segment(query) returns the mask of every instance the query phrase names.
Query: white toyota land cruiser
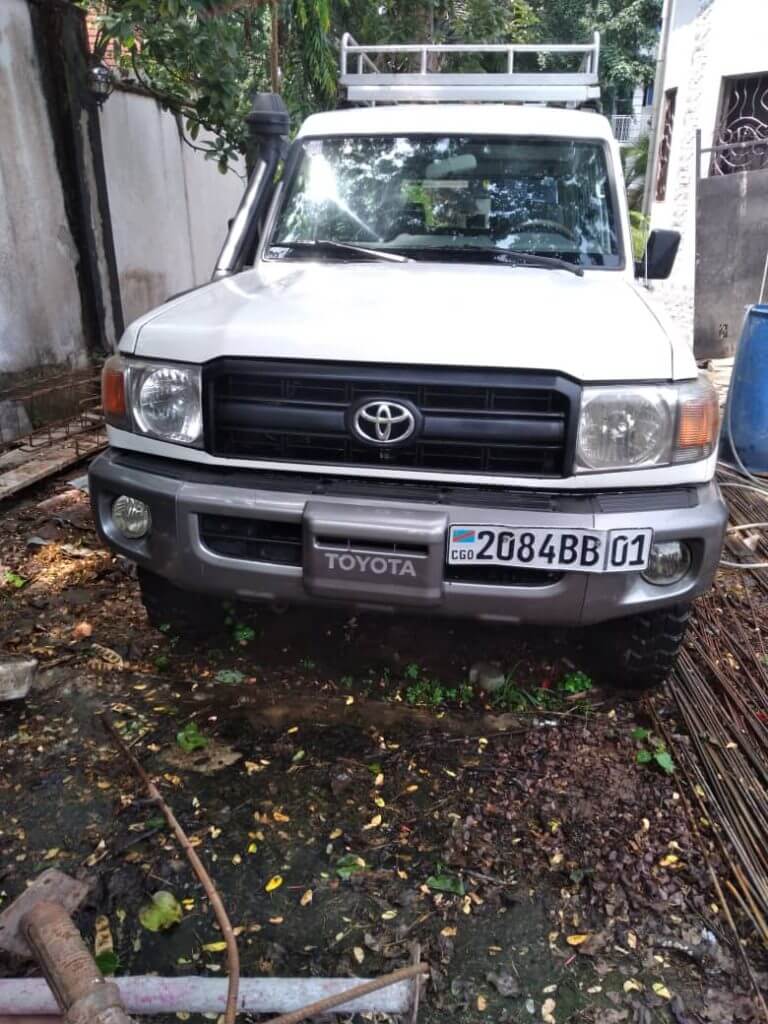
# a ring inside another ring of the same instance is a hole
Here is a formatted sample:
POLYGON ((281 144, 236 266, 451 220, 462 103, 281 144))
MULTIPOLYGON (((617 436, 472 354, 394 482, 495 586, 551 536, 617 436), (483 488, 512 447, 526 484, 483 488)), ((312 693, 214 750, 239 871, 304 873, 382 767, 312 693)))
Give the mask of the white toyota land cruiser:
POLYGON ((654 310, 636 279, 668 275, 679 237, 657 231, 640 266, 634 264, 619 153, 607 120, 595 112, 567 108, 595 96, 598 45, 584 46, 580 73, 525 75, 512 70, 516 47, 507 48, 507 74, 450 75, 428 69, 429 47, 403 47, 423 55, 420 74, 380 74, 370 58, 382 48, 361 47, 345 36, 341 66, 351 101, 439 99, 438 103, 370 105, 311 116, 287 149, 287 114, 275 96, 258 96, 250 120, 260 156, 211 283, 170 301, 131 324, 104 370, 104 401, 111 447, 90 468, 92 501, 100 533, 112 548, 135 561, 150 621, 194 628, 210 622, 214 596, 269 603, 336 602, 362 609, 405 610, 502 622, 599 626, 601 650, 612 652, 616 681, 650 684, 668 673, 681 642, 691 601, 711 584, 720 554, 727 513, 715 482, 718 402, 687 349, 654 310), (560 108, 529 104, 556 99, 560 108))

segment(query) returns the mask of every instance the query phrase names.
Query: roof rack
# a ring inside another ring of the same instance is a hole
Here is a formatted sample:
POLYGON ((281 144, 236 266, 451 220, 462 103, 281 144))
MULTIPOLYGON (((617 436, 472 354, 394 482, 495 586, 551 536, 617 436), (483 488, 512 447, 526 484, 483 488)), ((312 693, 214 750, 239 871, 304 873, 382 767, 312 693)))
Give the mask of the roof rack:
POLYGON ((341 37, 340 84, 347 89, 347 98, 353 102, 472 101, 551 103, 577 105, 599 99, 598 69, 601 34, 595 31, 592 43, 585 44, 421 44, 359 45, 348 32, 341 37), (430 56, 442 54, 506 54, 506 71, 502 73, 452 73, 436 70, 430 66, 430 56), (520 54, 551 55, 582 55, 579 71, 515 71, 515 60, 520 54), (420 71, 416 72, 381 72, 373 57, 383 55, 418 55, 420 71), (350 72, 350 57, 354 60, 354 71, 350 72))

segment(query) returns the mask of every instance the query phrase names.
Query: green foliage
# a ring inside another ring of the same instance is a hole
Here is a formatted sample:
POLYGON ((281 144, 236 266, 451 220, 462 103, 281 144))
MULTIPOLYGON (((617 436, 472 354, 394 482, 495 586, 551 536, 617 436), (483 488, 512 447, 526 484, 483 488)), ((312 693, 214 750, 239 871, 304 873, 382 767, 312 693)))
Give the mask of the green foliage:
POLYGON ((335 867, 336 874, 343 880, 347 880, 354 874, 364 871, 366 868, 366 861, 361 857, 351 853, 343 856, 337 860, 335 867))
POLYGON ((206 746, 208 741, 200 732, 196 722, 190 721, 176 734, 176 740, 179 747, 186 753, 191 753, 206 746))
POLYGON ((635 760, 638 765, 650 767, 654 766, 662 770, 666 775, 673 775, 676 771, 676 765, 663 740, 653 734, 648 728, 638 727, 631 732, 631 738, 641 745, 636 754, 635 760))
POLYGON ((236 669, 222 669, 217 672, 214 677, 214 681, 226 685, 236 685, 242 683, 245 678, 244 673, 236 669))
MULTIPOLYGON (((278 51, 282 79, 281 88, 296 125, 311 112, 335 107, 340 99, 337 86, 338 40, 345 30, 363 42, 585 42, 596 28, 603 33, 601 72, 611 98, 628 94, 635 82, 650 80, 662 0, 476 0, 278 0, 278 51)), ((247 0, 102 0, 96 55, 113 54, 123 74, 157 97, 164 106, 179 115, 188 143, 204 150, 225 171, 231 157, 247 151, 246 116, 252 91, 270 89, 271 4, 247 0), (203 128, 215 135, 200 135, 203 128)), ((498 56, 437 57, 450 70, 499 70, 498 56)), ((382 70, 406 70, 402 56, 382 61, 382 70)), ((91 8, 90 0, 77 0, 82 6, 91 8)))
POLYGON ((181 921, 182 917, 182 908, 174 895, 167 891, 159 891, 152 895, 151 902, 142 906, 139 912, 139 920, 143 927, 152 932, 165 931, 181 921))
POLYGON ((653 75, 655 49, 661 17, 662 0, 531 0, 531 7, 537 18, 536 39, 540 41, 586 42, 597 29, 601 34, 600 78, 605 88, 603 99, 610 105, 613 99, 627 98, 637 82, 649 83, 653 75))
POLYGON ((111 948, 103 951, 94 957, 97 966, 102 974, 106 976, 114 975, 120 965, 117 954, 111 948))
POLYGON ((5 585, 16 589, 20 589, 24 587, 27 581, 27 580, 18 574, 12 571, 6 571, 3 578, 5 585))
POLYGON ((427 877, 426 884, 431 890, 460 896, 464 896, 465 892, 465 888, 461 879, 456 876, 447 873, 441 870, 441 866, 439 864, 437 874, 427 877))
POLYGON ((242 646, 255 639, 256 633, 253 627, 241 623, 237 623, 233 627, 232 634, 234 642, 242 646))
MULTIPOLYGON (((251 90, 268 87, 268 6, 209 0, 105 0, 98 21, 98 33, 95 45, 97 55, 112 53, 123 75, 159 99, 165 107, 180 116, 187 141, 218 161, 224 171, 230 158, 245 151, 247 134, 245 120, 251 90), (215 134, 199 138, 201 128, 215 134)), ((85 0, 78 0, 85 6, 92 6, 85 0)))
POLYGON ((593 688, 593 681, 588 675, 580 671, 576 671, 566 675, 557 688, 567 694, 575 694, 587 692, 593 688))
MULTIPOLYGON (((418 670, 416 676, 409 676, 415 681, 406 688, 405 695, 406 702, 411 705, 424 705, 434 708, 438 708, 448 703, 454 703, 467 704, 473 697, 473 688, 467 684, 454 687, 447 687, 438 681, 425 678, 418 678, 418 670)), ((416 666, 409 666, 409 668, 419 668, 416 666)))

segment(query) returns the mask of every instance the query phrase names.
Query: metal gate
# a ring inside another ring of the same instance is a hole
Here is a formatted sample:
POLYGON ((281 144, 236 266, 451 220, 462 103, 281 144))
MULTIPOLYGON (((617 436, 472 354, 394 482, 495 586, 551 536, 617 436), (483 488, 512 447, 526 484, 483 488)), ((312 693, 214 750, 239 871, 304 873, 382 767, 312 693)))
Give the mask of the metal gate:
POLYGON ((694 349, 697 360, 731 356, 735 353, 746 307, 759 301, 764 288, 768 255, 768 139, 756 138, 741 142, 731 141, 703 149, 700 130, 697 134, 696 157, 696 247, 694 349))

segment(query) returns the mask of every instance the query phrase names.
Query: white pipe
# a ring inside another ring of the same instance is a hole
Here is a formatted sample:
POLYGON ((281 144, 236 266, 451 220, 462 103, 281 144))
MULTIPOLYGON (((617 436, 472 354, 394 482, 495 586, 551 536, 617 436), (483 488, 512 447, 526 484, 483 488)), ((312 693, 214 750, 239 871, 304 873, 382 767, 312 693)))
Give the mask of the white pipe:
MULTIPOLYGON (((164 978, 150 975, 114 978, 128 1013, 142 1015, 180 1013, 222 1013, 226 1007, 227 979, 195 976, 164 978)), ((238 1010, 256 1013, 284 1014, 302 1008, 320 999, 338 994, 368 979, 355 978, 240 978, 238 1010)), ((60 1011, 46 981, 42 978, 0 979, 0 1015, 19 1016, 59 1015, 60 1011)), ((406 1014, 412 1007, 417 982, 407 979, 336 1008, 333 1013, 372 1012, 397 1015, 406 1014)))

